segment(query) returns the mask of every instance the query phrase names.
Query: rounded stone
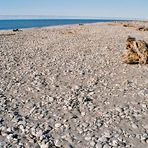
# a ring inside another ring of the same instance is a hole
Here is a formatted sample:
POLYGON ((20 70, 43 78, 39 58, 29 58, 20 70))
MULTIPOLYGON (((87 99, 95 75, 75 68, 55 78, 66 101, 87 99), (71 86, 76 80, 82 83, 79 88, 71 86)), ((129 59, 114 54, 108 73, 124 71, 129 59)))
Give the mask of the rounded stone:
POLYGON ((91 140, 91 136, 86 136, 85 139, 86 141, 90 141, 91 140))
POLYGON ((54 100, 54 98, 52 97, 48 97, 48 99, 46 99, 50 102, 53 102, 54 100))
POLYGON ((102 147, 105 148, 109 148, 111 147, 107 144, 106 144, 102 147))
POLYGON ((61 147, 61 141, 58 139, 57 138, 54 142, 55 146, 60 147, 61 147))
POLYGON ((117 145, 118 147, 118 141, 117 140, 113 140, 112 142, 112 146, 116 147, 117 145))
POLYGON ((61 127, 62 124, 60 123, 56 123, 55 126, 55 128, 57 128, 61 127))
POLYGON ((148 137, 145 141, 148 145, 148 137))
POLYGON ((137 129, 138 127, 136 124, 132 123, 132 128, 137 129))
POLYGON ((94 140, 93 142, 92 140, 90 143, 91 146, 94 146, 95 144, 94 140))
POLYGON ((96 148, 102 148, 104 146, 100 143, 97 143, 96 146, 96 148))

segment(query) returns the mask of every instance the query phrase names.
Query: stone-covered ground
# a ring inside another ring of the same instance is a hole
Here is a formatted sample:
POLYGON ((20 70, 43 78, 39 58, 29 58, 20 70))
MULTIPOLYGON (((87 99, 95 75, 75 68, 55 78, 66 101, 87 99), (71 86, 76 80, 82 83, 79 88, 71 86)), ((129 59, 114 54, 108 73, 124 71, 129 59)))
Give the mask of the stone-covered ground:
MULTIPOLYGON (((121 63, 120 56, 125 47, 125 43, 128 35, 144 40, 148 42, 148 31, 139 31, 132 27, 123 27, 119 22, 119 25, 115 24, 99 23, 101 24, 91 24, 82 26, 76 25, 44 28, 40 29, 29 29, 18 32, 6 31, 0 31, 0 148, 63 148, 124 148, 128 147, 137 148, 148 148, 148 65, 127 65, 121 63)), ((147 25, 147 23, 141 22, 147 25)))

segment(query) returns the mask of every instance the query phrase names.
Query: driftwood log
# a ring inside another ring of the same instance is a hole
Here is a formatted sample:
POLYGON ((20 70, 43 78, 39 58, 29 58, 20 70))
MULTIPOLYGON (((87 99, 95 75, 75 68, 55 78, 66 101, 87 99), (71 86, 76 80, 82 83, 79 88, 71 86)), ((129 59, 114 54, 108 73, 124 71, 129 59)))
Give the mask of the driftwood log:
POLYGON ((122 55, 122 62, 128 64, 147 64, 148 62, 148 45, 145 41, 141 40, 137 40, 134 38, 129 36, 126 42, 126 49, 122 55))
POLYGON ((137 30, 140 31, 148 31, 148 28, 144 26, 140 26, 142 27, 138 27, 137 30))

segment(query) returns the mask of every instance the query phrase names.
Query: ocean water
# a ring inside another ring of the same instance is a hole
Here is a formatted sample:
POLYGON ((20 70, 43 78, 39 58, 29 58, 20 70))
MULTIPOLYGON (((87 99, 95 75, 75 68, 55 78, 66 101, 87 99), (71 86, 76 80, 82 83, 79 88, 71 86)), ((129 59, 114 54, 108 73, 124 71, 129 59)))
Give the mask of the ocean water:
POLYGON ((65 25, 72 24, 89 23, 106 22, 119 21, 117 20, 104 20, 98 19, 100 20, 94 19, 95 20, 91 19, 27 19, 29 20, 25 19, 20 19, 22 20, 0 20, 0 30, 8 30, 17 29, 30 28, 43 27, 50 26, 65 25))

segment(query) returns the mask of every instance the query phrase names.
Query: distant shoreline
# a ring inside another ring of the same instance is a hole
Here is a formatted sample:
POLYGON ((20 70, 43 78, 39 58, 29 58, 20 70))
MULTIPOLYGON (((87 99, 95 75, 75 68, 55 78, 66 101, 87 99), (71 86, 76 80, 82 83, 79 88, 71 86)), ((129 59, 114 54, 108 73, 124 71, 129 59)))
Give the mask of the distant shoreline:
MULTIPOLYGON (((44 26, 38 27, 40 26, 34 27, 19 28, 4 29, 1 29, 0 27, 0 33, 4 32, 8 32, 12 31, 16 29, 24 31, 22 30, 32 30, 37 29, 54 28, 52 27, 56 28, 67 27, 71 27, 77 25, 75 26, 80 25, 90 25, 101 24, 105 24, 103 25, 110 23, 122 23, 127 22, 131 23, 129 22, 138 23, 148 23, 148 21, 144 21, 142 20, 138 21, 132 20, 111 20, 107 21, 105 23, 105 21, 86 23, 82 23, 68 24, 51 25, 44 26)), ((27 20, 17 20, 20 21, 29 21, 27 20)), ((10 20, 3 20, 6 21, 12 21, 10 20)), ((37 21, 38 21, 38 19, 34 20, 37 21)), ((16 20, 11 20, 14 21, 18 21, 16 20)), ((0 22, 2 21, 1 19, 0 22)), ((63 20, 62 18, 61 20, 63 20)))
POLYGON ((103 22, 115 22, 119 21, 117 22, 126 21, 132 21, 130 20, 114 20, 98 19, 99 20, 95 19, 13 19, 11 20, 0 20, 0 30, 9 30, 18 29, 22 29, 39 28, 53 26, 61 26, 66 25, 83 24, 98 23, 103 22))

